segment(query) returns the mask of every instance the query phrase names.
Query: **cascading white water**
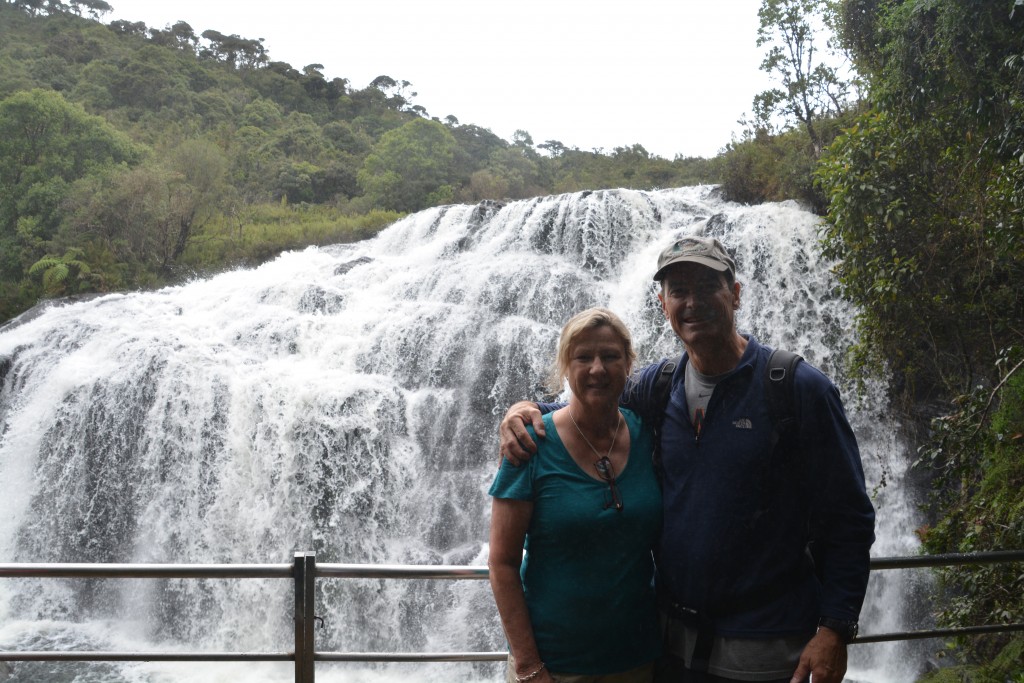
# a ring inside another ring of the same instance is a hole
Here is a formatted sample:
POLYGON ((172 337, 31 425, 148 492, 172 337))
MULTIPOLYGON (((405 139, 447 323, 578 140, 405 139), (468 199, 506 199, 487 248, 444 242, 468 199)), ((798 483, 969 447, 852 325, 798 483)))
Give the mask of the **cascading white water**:
MULTIPOLYGON (((700 232, 717 236, 735 252, 743 288, 739 327, 768 343, 800 352, 839 383, 859 439, 870 488, 878 486, 878 557, 914 553, 914 506, 904 480, 906 461, 880 382, 868 382, 869 395, 858 401, 842 362, 851 342, 852 309, 837 297, 829 266, 817 252, 815 217, 788 203, 746 207, 720 201, 713 187, 644 192, 620 190, 582 193, 495 205, 441 207, 409 216, 365 243, 287 253, 258 269, 233 272, 158 292, 108 296, 48 310, 0 331, 0 562, 283 563, 297 550, 316 550, 318 562, 449 564, 485 564, 489 504, 486 491, 496 466, 496 426, 507 404, 537 396, 562 322, 585 306, 608 305, 631 325, 642 361, 680 353, 679 344, 662 318, 651 279, 658 251, 679 235, 700 232)), ((5 580, 0 581, 0 650, 289 650, 292 636, 290 585, 274 580, 5 580)), ((318 649, 341 651, 475 651, 504 649, 503 637, 485 581, 325 580, 318 583, 318 649)), ((286 681, 291 667, 274 664, 12 664, 11 681, 286 681)), ((321 681, 500 680, 496 664, 320 664, 316 675, 321 681)), ((901 644, 852 647, 850 679, 882 683, 910 680, 922 664, 901 644)), ((907 580, 874 572, 861 632, 901 629, 907 580)))

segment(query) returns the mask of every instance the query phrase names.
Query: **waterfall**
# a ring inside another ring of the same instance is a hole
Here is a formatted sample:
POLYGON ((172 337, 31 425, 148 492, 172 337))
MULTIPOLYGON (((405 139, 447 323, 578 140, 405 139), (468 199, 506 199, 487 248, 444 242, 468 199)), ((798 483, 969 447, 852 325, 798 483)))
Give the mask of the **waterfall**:
MULTIPOLYGON (((881 381, 866 379, 867 397, 855 399, 855 380, 844 373, 854 310, 838 297, 830 266, 817 249, 817 218, 791 203, 744 206, 722 202, 713 186, 648 192, 621 190, 579 193, 500 204, 438 207, 406 217, 367 242, 286 253, 257 269, 235 271, 159 291, 113 295, 51 308, 0 329, 0 562, 287 563, 295 550, 316 550, 318 563, 486 564, 489 499, 485 493, 497 466, 497 425, 506 407, 520 398, 538 398, 562 322, 584 307, 608 305, 631 326, 642 362, 680 354, 680 346, 662 316, 651 279, 659 250, 681 235, 701 232, 719 237, 735 254, 743 290, 738 326, 769 344, 795 350, 836 380, 846 401, 878 512, 876 556, 914 553, 914 504, 905 481, 906 459, 881 381)), ((292 643, 290 583, 270 580, 68 580, 0 579, 0 650, 289 650, 292 643)), ((506 647, 486 581, 319 580, 317 649, 337 651, 488 651, 506 647)), ((97 682, 288 681, 292 668, 286 664, 12 663, 12 680, 97 682)), ((321 664, 316 675, 323 681, 444 680, 500 681, 499 664, 321 664)), ((881 683, 910 680, 922 664, 905 644, 852 646, 850 680, 881 683)), ((894 572, 874 572, 861 631, 875 633, 907 627, 902 603, 912 586, 894 572)))

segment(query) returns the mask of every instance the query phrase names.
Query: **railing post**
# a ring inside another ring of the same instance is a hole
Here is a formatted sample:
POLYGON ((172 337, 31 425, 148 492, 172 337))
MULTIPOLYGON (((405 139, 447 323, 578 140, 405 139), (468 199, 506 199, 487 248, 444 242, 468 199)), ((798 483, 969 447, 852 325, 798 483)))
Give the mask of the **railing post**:
POLYGON ((315 573, 316 569, 315 552, 295 552, 294 564, 295 604, 295 683, 315 683, 314 659, 315 643, 314 637, 315 631, 314 601, 315 589, 315 573))

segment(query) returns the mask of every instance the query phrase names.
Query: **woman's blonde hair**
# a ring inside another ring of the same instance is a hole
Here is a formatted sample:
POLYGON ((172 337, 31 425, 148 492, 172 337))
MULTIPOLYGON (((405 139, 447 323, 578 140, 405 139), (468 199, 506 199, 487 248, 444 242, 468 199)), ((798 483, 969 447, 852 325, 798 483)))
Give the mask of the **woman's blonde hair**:
POLYGON ((606 308, 596 307, 582 311, 573 316, 563 327, 560 335, 556 357, 547 382, 548 388, 552 393, 560 393, 563 388, 563 381, 567 375, 572 349, 580 334, 587 330, 602 326, 609 326, 622 340, 627 361, 627 374, 636 360, 636 355, 629 330, 618 316, 606 308))

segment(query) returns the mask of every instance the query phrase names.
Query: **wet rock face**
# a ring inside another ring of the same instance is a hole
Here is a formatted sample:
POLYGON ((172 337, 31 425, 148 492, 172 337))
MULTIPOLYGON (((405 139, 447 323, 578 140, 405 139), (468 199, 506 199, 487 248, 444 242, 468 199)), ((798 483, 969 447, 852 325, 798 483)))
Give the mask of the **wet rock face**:
MULTIPOLYGON (((12 548, 11 556, 59 561, 264 563, 286 561, 295 550, 314 550, 319 563, 486 564, 490 501, 486 493, 497 464, 497 424, 508 405, 522 398, 540 398, 561 325, 586 306, 609 306, 629 324, 641 363, 679 354, 679 342, 665 322, 651 278, 657 253, 681 234, 713 233, 734 251, 744 288, 738 325, 768 344, 798 351, 841 383, 852 310, 834 295, 828 266, 816 251, 816 218, 791 207, 726 205, 706 187, 654 192, 602 191, 434 209, 408 216, 366 242, 288 253, 251 271, 240 270, 160 291, 109 296, 97 301, 46 302, 0 332, 0 548, 12 548)), ((140 650, 103 624, 150 611, 145 624, 148 649, 274 650, 289 638, 289 592, 258 589, 249 581, 110 583, 81 590, 0 582, 0 591, 15 590, 13 619, 85 614, 90 604, 105 611, 66 625, 60 649, 140 650)), ((318 582, 318 605, 336 627, 318 635, 318 648, 340 651, 488 651, 505 647, 487 582, 347 581, 318 582)), ((866 430, 861 443, 866 467, 893 455, 884 423, 879 446, 866 430)), ((880 398, 852 417, 857 430, 879 423, 880 398)), ((878 519, 894 528, 915 528, 886 510, 878 519)), ((899 489, 892 476, 883 496, 899 489)), ((496 668, 473 680, 496 679, 496 668)))
POLYGON ((367 256, 362 256, 338 265, 334 270, 334 275, 344 275, 357 266, 370 263, 374 260, 367 256))

